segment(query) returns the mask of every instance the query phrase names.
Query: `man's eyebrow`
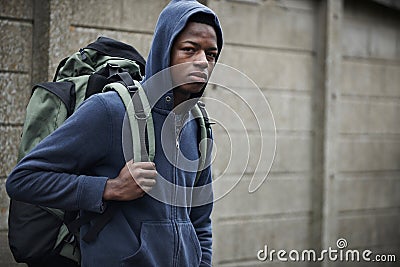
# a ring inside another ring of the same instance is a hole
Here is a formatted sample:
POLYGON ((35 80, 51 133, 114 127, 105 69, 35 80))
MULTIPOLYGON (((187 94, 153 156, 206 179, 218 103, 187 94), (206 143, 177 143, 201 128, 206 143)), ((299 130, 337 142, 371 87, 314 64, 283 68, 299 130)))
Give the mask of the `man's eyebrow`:
POLYGON ((183 44, 188 43, 192 45, 197 47, 201 45, 196 42, 188 40, 184 40, 186 41, 182 41, 183 44))
MULTIPOLYGON (((182 41, 183 45, 184 43, 188 43, 196 47, 201 47, 199 46, 201 45, 196 42, 188 40, 182 41)), ((211 47, 206 49, 208 50, 211 51, 209 50, 214 50, 218 51, 218 48, 214 46, 211 47)))

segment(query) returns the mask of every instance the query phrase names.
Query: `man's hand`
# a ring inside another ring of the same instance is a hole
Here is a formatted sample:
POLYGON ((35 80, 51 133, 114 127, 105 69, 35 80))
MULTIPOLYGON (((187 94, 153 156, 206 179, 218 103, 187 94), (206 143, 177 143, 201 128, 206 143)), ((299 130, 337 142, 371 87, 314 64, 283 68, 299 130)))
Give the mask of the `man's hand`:
POLYGON ((106 184, 105 189, 103 193, 103 199, 108 200, 127 201, 136 199, 142 197, 146 193, 150 191, 156 183, 156 180, 155 180, 157 173, 154 162, 134 162, 131 160, 123 167, 117 177, 113 179, 109 179, 106 184))

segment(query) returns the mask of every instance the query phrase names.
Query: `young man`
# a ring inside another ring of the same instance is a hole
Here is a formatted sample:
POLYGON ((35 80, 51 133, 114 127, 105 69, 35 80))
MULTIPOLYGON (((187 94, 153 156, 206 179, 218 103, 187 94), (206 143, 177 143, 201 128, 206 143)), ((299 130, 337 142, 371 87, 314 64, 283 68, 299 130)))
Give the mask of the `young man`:
MULTIPOLYGON (((202 171, 200 177, 196 182, 196 171, 193 164, 199 158, 198 139, 198 126, 190 110, 201 96, 222 48, 222 32, 217 18, 213 11, 195 1, 172 1, 159 16, 146 68, 146 76, 143 85, 152 107, 156 146, 154 162, 133 162, 131 158, 132 140, 124 140, 125 107, 116 92, 109 92, 91 97, 58 129, 34 148, 16 167, 7 179, 7 193, 14 199, 40 205, 68 210, 81 210, 81 214, 92 212, 103 213, 109 201, 117 203, 118 209, 112 219, 102 230, 94 242, 87 243, 81 239, 82 266, 211 266, 211 252, 212 239, 210 215, 212 210, 210 186, 196 195, 189 188, 211 184, 211 171, 209 166, 202 171), (203 205, 189 205, 196 199, 201 198, 205 193, 203 205)), ((89 230, 90 223, 81 227, 81 237, 89 230)))

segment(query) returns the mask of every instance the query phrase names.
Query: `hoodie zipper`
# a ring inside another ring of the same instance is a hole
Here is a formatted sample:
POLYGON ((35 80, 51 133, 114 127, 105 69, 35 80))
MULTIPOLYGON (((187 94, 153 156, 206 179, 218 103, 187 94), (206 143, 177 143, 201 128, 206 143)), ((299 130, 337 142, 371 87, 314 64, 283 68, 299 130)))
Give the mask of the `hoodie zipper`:
MULTIPOLYGON (((175 186, 173 193, 173 201, 172 210, 173 210, 172 214, 173 218, 172 218, 176 236, 176 246, 174 249, 174 266, 178 267, 178 257, 180 242, 179 232, 179 228, 177 222, 177 208, 176 204, 177 198, 177 189, 175 186)), ((182 129, 182 120, 181 116, 175 114, 175 121, 174 119, 175 127, 175 147, 176 145, 175 153, 174 174, 174 181, 173 181, 175 185, 177 184, 178 170, 177 165, 178 167, 178 160, 180 148, 179 142, 181 127, 182 129)))
MULTIPOLYGON (((180 150, 180 137, 182 129, 187 118, 188 114, 180 115, 176 115, 175 113, 175 135, 176 133, 175 141, 176 151, 175 149, 176 155, 175 153, 174 180, 174 184, 178 185, 178 161, 180 150)), ((179 267, 178 264, 178 256, 180 244, 180 242, 181 244, 179 227, 177 222, 178 218, 178 207, 176 206, 177 198, 177 193, 178 187, 175 187, 175 189, 173 195, 174 205, 172 206, 173 212, 173 223, 177 237, 176 247, 174 255, 175 262, 174 266, 179 267)))

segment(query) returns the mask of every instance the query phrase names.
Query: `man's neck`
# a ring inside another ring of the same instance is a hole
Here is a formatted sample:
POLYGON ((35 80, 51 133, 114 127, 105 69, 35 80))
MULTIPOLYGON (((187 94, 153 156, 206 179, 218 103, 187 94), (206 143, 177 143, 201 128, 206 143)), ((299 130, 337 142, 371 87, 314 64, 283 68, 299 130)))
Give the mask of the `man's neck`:
POLYGON ((173 93, 174 99, 174 108, 175 108, 181 104, 186 101, 190 98, 190 93, 183 93, 176 90, 175 89, 173 93))

